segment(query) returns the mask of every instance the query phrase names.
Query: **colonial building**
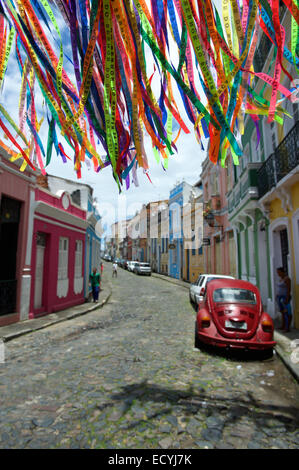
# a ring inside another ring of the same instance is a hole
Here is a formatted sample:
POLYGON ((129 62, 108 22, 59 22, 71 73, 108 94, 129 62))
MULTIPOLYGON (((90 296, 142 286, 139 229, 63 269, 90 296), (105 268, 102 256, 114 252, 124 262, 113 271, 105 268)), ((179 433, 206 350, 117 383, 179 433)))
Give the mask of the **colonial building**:
MULTIPOLYGON (((165 240, 163 236, 165 235, 164 231, 165 227, 162 227, 162 212, 165 218, 165 211, 168 210, 168 201, 167 200, 163 201, 154 202, 150 203, 150 213, 149 234, 148 236, 150 240, 150 251, 151 255, 149 260, 153 271, 158 273, 162 273, 162 263, 163 265, 163 272, 167 272, 167 268, 162 261, 162 254, 165 250, 165 240)), ((163 221, 165 224, 165 219, 163 221)))
POLYGON ((169 252, 168 248, 169 242, 169 209, 168 204, 166 207, 161 210, 161 221, 160 225, 161 241, 161 254, 160 267, 161 265, 160 273, 162 274, 169 275, 169 252))
POLYGON ((196 281, 201 273, 205 272, 204 267, 204 262, 202 242, 203 234, 203 198, 202 183, 200 179, 194 186, 197 191, 192 191, 191 193, 189 202, 184 209, 184 223, 186 227, 191 229, 191 234, 184 233, 184 258, 185 260, 183 274, 183 279, 192 283, 196 281))
POLYGON ((170 191, 169 202, 169 276, 179 279, 183 279, 184 261, 184 242, 182 222, 183 206, 188 203, 192 190, 192 186, 184 181, 179 183, 170 191))
POLYGON ((228 159, 228 164, 227 168, 222 168, 219 164, 215 165, 207 157, 203 163, 201 176, 203 188, 204 211, 203 240, 204 262, 206 273, 212 273, 236 276, 236 244, 233 229, 228 219, 228 211, 227 192, 232 186, 232 169, 230 159, 228 159))
MULTIPOLYGON (((240 160, 240 166, 234 169, 234 186, 228 194, 229 219, 234 228, 235 238, 237 242, 237 269, 239 277, 256 283, 260 290, 264 306, 274 318, 277 312, 276 297, 276 287, 278 279, 276 271, 277 267, 283 266, 292 280, 292 305, 294 326, 299 326, 299 237, 298 233, 299 209, 299 125, 298 121, 299 113, 298 104, 295 99, 289 100, 285 99, 281 105, 290 113, 291 118, 286 117, 278 123, 276 121, 268 122, 268 117, 246 116, 244 126, 245 130, 242 140, 244 152, 240 160)), ((275 64, 275 48, 264 33, 260 39, 255 56, 255 70, 273 76, 275 64)), ((291 15, 282 4, 280 10, 280 19, 286 34, 285 43, 289 44, 291 31, 291 15)), ((256 78, 251 85, 255 93, 270 101, 271 97, 271 88, 263 94, 264 82, 256 78)), ((297 76, 295 69, 284 58, 283 65, 293 77, 297 76)), ((290 80, 281 70, 284 87, 290 88, 290 80)))
POLYGON ((73 203, 83 209, 86 213, 87 226, 85 244, 86 246, 84 264, 84 294, 87 299, 91 291, 91 288, 89 284, 89 277, 94 267, 95 268, 99 269, 101 258, 101 238, 102 234, 101 219, 99 212, 99 206, 93 195, 93 188, 86 184, 51 175, 46 176, 48 188, 53 194, 61 195, 62 191, 67 191, 70 195, 73 203))
POLYGON ((84 302, 84 260, 86 233, 87 226, 86 213, 82 208, 72 202, 71 196, 66 190, 56 195, 44 188, 38 187, 35 190, 34 215, 31 264, 32 270, 32 279, 30 293, 30 311, 29 318, 33 318, 70 307, 84 302))
POLYGON ((128 259, 131 260, 139 260, 140 253, 139 249, 140 231, 140 214, 138 211, 129 221, 127 229, 128 243, 128 259))
POLYGON ((0 268, 0 326, 28 319, 29 314, 30 292, 32 282, 31 259, 31 247, 33 227, 33 211, 35 196, 36 173, 28 166, 21 172, 20 167, 24 160, 18 158, 15 162, 10 161, 12 154, 8 153, 4 148, 0 146, 0 242, 2 250, 0 268))

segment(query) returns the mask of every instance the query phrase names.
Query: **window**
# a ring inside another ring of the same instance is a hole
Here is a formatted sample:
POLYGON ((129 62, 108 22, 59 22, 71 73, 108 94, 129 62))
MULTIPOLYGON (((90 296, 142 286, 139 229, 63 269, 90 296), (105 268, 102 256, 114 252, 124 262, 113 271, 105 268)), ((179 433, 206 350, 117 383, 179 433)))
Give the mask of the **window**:
POLYGON ((299 119, 299 107, 298 103, 293 103, 292 106, 293 110, 293 114, 294 122, 297 122, 299 119))
POLYGON ((58 271, 58 278, 59 280, 68 279, 68 254, 69 240, 68 238, 60 237, 59 242, 59 250, 58 271))
POLYGON ((176 249, 171 250, 172 252, 172 263, 175 264, 177 263, 177 247, 174 248, 176 249))
POLYGON ((206 183, 204 187, 204 199, 207 201, 209 198, 208 183, 206 183))
POLYGON ((219 171, 217 167, 211 170, 210 178, 210 182, 212 190, 212 195, 220 194, 219 193, 218 181, 219 179, 219 171))
POLYGON ((71 195, 71 198, 74 203, 80 206, 81 204, 81 193, 79 189, 74 191, 73 191, 71 195))
POLYGON ((81 278, 82 276, 82 260, 83 248, 83 244, 81 240, 77 240, 76 242, 75 259, 75 278, 81 278))
POLYGON ((245 289, 229 288, 224 288, 220 289, 216 289, 213 294, 213 300, 216 302, 235 303, 239 303, 256 304, 256 297, 254 292, 245 289))
POLYGON ((260 141, 258 145, 258 140, 257 133, 256 128, 252 135, 251 142, 251 148, 252 162, 257 162, 261 161, 261 143, 260 141))
POLYGON ((232 185, 231 178, 231 168, 230 161, 227 161, 226 174, 227 172, 227 191, 229 191, 230 190, 232 185))
POLYGON ((271 134, 272 148, 274 152, 275 149, 277 144, 276 143, 276 134, 275 123, 273 122, 272 121, 270 125, 271 129, 271 134))

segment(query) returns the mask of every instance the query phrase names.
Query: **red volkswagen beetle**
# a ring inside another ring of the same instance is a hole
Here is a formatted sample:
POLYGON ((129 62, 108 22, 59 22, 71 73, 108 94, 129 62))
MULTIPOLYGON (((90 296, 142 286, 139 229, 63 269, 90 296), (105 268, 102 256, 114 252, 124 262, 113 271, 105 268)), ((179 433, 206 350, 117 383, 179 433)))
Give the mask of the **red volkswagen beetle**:
POLYGON ((199 348, 201 343, 205 343, 224 348, 233 348, 257 350, 263 350, 271 356, 276 343, 273 340, 274 326, 271 318, 263 309, 260 294, 258 288, 249 282, 235 279, 218 279, 210 281, 207 285, 205 296, 198 310, 195 327, 195 347, 199 348))

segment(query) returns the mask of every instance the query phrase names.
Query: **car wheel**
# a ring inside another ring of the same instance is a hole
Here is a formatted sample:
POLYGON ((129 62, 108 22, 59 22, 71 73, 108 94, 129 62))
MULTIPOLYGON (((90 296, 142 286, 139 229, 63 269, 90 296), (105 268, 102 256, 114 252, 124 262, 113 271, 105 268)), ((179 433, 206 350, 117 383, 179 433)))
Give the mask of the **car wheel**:
POLYGON ((201 343, 198 337, 197 332, 197 322, 195 322, 195 326, 194 339, 194 347, 198 349, 200 349, 201 343))
POLYGON ((269 349, 267 349, 263 351, 261 351, 261 358, 262 360, 271 359, 273 356, 273 348, 269 349))

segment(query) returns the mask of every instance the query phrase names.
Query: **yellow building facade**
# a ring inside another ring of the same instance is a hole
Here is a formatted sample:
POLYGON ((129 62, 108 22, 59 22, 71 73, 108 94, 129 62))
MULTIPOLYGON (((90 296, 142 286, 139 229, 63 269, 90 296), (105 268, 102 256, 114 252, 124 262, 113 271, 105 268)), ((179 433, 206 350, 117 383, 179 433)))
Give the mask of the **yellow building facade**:
POLYGON ((283 266, 287 271, 291 281, 292 301, 291 299, 293 318, 293 326, 299 329, 299 172, 290 175, 286 186, 282 188, 279 187, 274 190, 268 206, 270 223, 269 226, 269 237, 272 274, 272 285, 275 294, 276 272, 277 267, 283 266))

